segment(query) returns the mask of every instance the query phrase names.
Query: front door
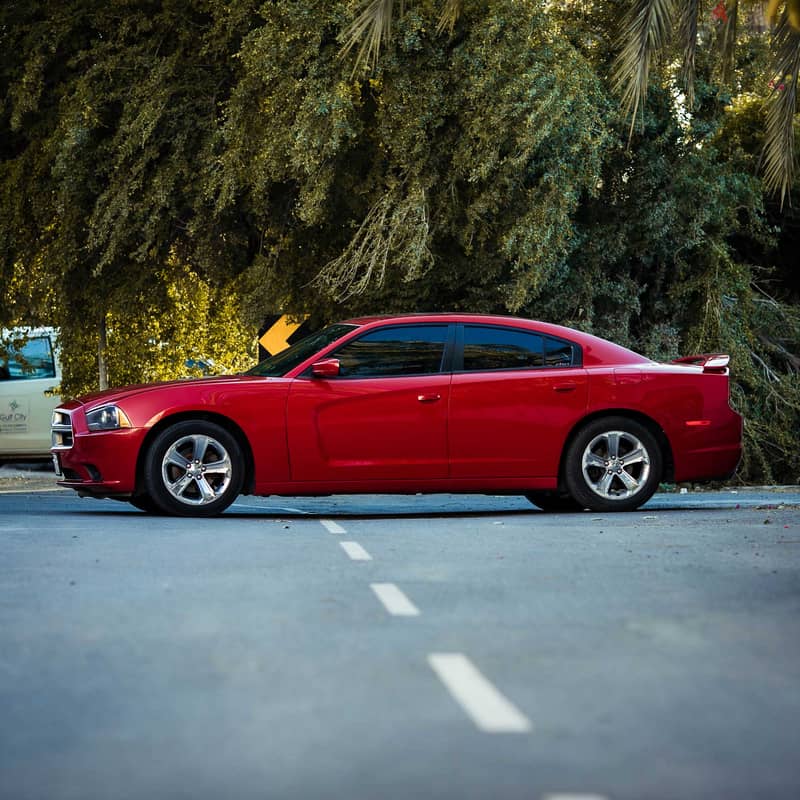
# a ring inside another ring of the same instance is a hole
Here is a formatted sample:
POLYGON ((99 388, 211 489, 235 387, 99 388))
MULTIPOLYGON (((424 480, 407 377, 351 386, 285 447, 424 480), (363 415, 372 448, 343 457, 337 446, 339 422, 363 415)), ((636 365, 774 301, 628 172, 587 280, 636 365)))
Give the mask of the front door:
POLYGON ((447 324, 405 325, 392 324, 368 332, 325 357, 340 360, 340 374, 333 378, 316 378, 306 373, 293 382, 288 396, 287 423, 292 480, 317 482, 412 481, 446 478, 448 470, 447 419, 451 375, 443 370, 450 328, 447 324))

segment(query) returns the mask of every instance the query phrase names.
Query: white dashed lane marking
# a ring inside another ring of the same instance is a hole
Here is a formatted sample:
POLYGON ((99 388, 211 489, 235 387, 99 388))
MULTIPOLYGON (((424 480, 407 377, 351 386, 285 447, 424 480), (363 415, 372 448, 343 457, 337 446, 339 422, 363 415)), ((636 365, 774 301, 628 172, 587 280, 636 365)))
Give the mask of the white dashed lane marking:
POLYGON ((606 796, 597 794, 575 793, 552 793, 543 796, 542 800, 609 800, 606 796))
POLYGON ((395 616, 417 616, 420 614, 419 610, 399 588, 395 584, 389 583, 373 583, 370 587, 389 613, 395 616))
POLYGON ((359 544, 353 541, 341 541, 340 545, 351 559, 357 561, 368 561, 373 559, 366 550, 359 544))
POLYGON ((480 673, 467 657, 459 653, 435 653, 428 656, 429 663, 449 692, 471 718, 479 729, 488 733, 526 733, 532 730, 532 723, 480 673))
POLYGON ((324 519, 319 521, 326 529, 329 533, 334 534, 345 534, 346 530, 341 526, 337 523, 331 520, 324 519))

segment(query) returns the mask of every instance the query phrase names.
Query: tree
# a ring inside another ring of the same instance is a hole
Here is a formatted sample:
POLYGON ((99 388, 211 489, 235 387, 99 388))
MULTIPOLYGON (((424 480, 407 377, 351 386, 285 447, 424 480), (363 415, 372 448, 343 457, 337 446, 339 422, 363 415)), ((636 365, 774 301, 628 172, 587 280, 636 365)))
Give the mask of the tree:
MULTIPOLYGON (((682 65, 676 78, 685 92, 685 102, 690 113, 694 105, 695 62, 698 45, 718 42, 723 52, 725 80, 731 79, 737 34, 746 3, 734 0, 632 0, 608 3, 612 13, 605 19, 618 34, 618 55, 610 73, 613 84, 621 96, 623 109, 633 125, 644 105, 649 88, 653 59, 671 47, 675 37, 682 54, 682 65)), ((800 76, 800 0, 769 0, 766 16, 776 27, 774 38, 774 54, 768 79, 770 92, 764 147, 764 179, 769 190, 779 192, 782 204, 788 195, 795 175, 794 129, 798 110, 798 80, 800 76)), ((342 55, 357 49, 354 71, 377 66, 380 49, 390 44, 396 6, 406 7, 391 0, 362 0, 359 11, 342 34, 342 55)), ((441 0, 437 31, 453 33, 456 24, 469 4, 463 0, 441 0)), ((565 0, 560 5, 569 7, 571 14, 588 4, 565 0)), ((750 2, 759 18, 764 18, 763 1, 750 2)))
POLYGON ((396 310, 412 304, 518 311, 552 275, 563 269, 576 240, 571 217, 583 194, 595 191, 608 135, 603 117, 606 98, 587 60, 556 29, 549 18, 526 4, 504 1, 477 6, 469 12, 469 20, 453 39, 435 35, 435 17, 418 5, 398 20, 396 42, 370 77, 352 75, 352 65, 340 57, 337 37, 343 23, 343 6, 324 2, 287 2, 262 8, 265 23, 246 38, 239 56, 243 72, 230 97, 220 141, 220 166, 215 175, 218 213, 245 207, 261 232, 262 246, 245 277, 257 309, 271 301, 289 312, 348 313, 363 310, 396 310))
POLYGON ((216 227, 203 212, 206 201, 197 168, 208 157, 218 122, 219 103, 231 81, 230 56, 253 20, 253 3, 240 2, 224 7, 212 2, 127 2, 123 0, 69 0, 57 5, 35 0, 29 3, 7 3, 0 10, 0 43, 3 92, 0 215, 3 220, 0 242, 4 324, 38 318, 61 327, 66 361, 64 389, 67 393, 86 386, 86 376, 71 369, 84 364, 86 352, 96 352, 111 319, 129 324, 136 314, 170 311, 169 293, 184 280, 187 265, 198 276, 223 285, 247 257, 240 249, 228 255, 228 243, 248 234, 232 219, 222 219, 216 227))
MULTIPOLYGON (((763 15, 763 4, 720 0, 714 4, 688 0, 634 0, 619 7, 619 54, 614 66, 613 79, 633 126, 648 92, 652 59, 672 45, 673 35, 677 34, 677 46, 683 54, 677 83, 684 89, 687 113, 694 111, 695 63, 698 45, 718 42, 723 54, 723 76, 728 81, 733 77, 734 53, 738 30, 742 24, 747 5, 754 6, 756 15, 763 15)), ((800 0, 770 0, 767 16, 776 26, 773 44, 774 54, 770 76, 763 81, 770 89, 764 145, 764 177, 768 190, 780 192, 782 205, 789 194, 795 174, 794 131, 797 112, 797 84, 800 77, 800 0)), ((760 20, 750 19, 750 25, 758 25, 760 20)))

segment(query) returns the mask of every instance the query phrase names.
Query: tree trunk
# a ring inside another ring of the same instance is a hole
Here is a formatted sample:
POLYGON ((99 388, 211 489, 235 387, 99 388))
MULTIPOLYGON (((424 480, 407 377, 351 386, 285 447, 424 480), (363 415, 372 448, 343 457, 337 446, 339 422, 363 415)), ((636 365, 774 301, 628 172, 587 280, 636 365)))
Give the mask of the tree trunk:
POLYGON ((99 386, 100 390, 104 390, 108 388, 108 367, 106 359, 107 345, 107 338, 106 315, 103 313, 100 320, 99 329, 98 354, 98 366, 99 386))

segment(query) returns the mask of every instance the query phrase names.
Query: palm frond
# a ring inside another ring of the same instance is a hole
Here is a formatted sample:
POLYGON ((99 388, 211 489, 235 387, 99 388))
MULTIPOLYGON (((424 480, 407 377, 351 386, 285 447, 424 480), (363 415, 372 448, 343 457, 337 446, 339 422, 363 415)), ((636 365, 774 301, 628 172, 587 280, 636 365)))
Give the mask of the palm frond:
POLYGON ((350 24, 345 28, 340 37, 343 43, 340 53, 341 58, 345 56, 355 47, 359 47, 354 66, 354 73, 360 67, 366 65, 374 69, 376 65, 382 43, 386 44, 390 40, 394 0, 365 0, 361 7, 361 11, 350 24))
POLYGON ((463 4, 463 0, 445 0, 436 31, 438 35, 446 31, 452 35, 456 23, 461 13, 463 4))
POLYGON ((794 149, 794 122, 798 109, 798 80, 800 76, 800 32, 795 30, 789 18, 788 13, 784 12, 774 36, 774 47, 776 55, 775 77, 771 83, 772 92, 768 101, 763 155, 764 179, 768 191, 780 192, 782 207, 791 190, 796 167, 794 149))
POLYGON ((785 10, 790 26, 800 32, 800 0, 769 0, 766 14, 767 18, 771 24, 779 24, 781 8, 785 5, 785 10))
POLYGON ((612 76, 613 88, 620 94, 624 113, 631 116, 631 137, 634 128, 638 111, 643 107, 647 92, 651 63, 655 54, 665 46, 671 34, 675 0, 632 0, 623 18, 617 42, 619 52, 615 60, 612 76))
POLYGON ((680 76, 685 94, 687 107, 692 110, 695 100, 694 88, 695 74, 695 60, 697 47, 698 25, 700 6, 700 0, 686 0, 681 5, 679 28, 679 38, 683 51, 683 61, 680 76))
POLYGON ((766 11, 767 20, 772 24, 776 24, 779 11, 782 4, 783 0, 769 0, 766 11))
POLYGON ((737 37, 738 18, 739 6, 739 0, 729 0, 726 10, 727 12, 727 18, 723 25, 720 38, 720 44, 722 56, 722 75, 724 83, 730 82, 733 77, 735 65, 735 48, 737 37))

